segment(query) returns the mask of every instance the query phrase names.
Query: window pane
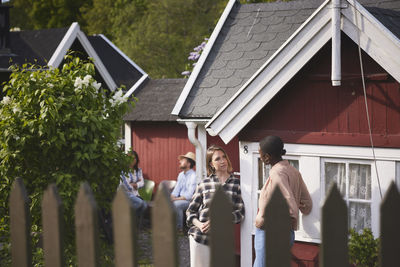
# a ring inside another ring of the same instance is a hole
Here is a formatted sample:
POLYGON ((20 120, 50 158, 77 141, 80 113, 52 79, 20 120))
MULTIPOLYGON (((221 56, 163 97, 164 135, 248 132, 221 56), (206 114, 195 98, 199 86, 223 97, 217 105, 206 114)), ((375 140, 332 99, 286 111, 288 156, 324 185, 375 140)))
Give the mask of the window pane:
POLYGON ((349 164, 349 198, 358 199, 371 200, 371 165, 353 164, 349 164))
POLYGON ((346 195, 346 168, 345 163, 339 163, 325 162, 325 191, 327 195, 333 181, 334 182, 336 182, 339 189, 343 197, 344 196, 346 195))
POLYGON ((299 161, 297 160, 288 160, 289 164, 291 165, 298 170, 299 170, 299 161))
POLYGON ((357 232, 361 233, 364 228, 371 228, 371 208, 369 203, 364 203, 350 202, 349 205, 349 221, 350 227, 355 229, 357 232))
POLYGON ((258 159, 258 171, 259 175, 258 180, 258 189, 261 190, 261 189, 265 183, 269 176, 269 172, 271 167, 269 166, 271 165, 266 165, 260 160, 262 159, 258 159))

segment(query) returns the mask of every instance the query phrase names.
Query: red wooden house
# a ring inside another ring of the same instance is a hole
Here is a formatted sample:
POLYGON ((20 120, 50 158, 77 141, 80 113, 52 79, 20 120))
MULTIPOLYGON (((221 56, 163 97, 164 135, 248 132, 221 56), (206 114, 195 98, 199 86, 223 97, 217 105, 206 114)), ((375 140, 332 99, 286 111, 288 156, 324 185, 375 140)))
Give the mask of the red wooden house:
POLYGON ((287 151, 286 157, 302 174, 312 196, 315 207, 310 215, 300 217, 300 228, 296 233, 296 241, 308 244, 311 251, 320 241, 320 213, 319 206, 323 203, 327 189, 333 181, 337 182, 349 209, 349 226, 356 229, 371 228, 375 236, 379 236, 379 204, 391 181, 400 181, 400 1, 343 0, 339 1, 296 1, 242 5, 233 0, 228 4, 193 72, 189 78, 172 112, 190 124, 197 124, 200 152, 209 145, 203 135, 219 136, 226 144, 239 144, 236 153, 240 160, 240 173, 243 197, 246 209, 246 218, 241 227, 241 266, 252 266, 252 238, 259 190, 268 175, 268 166, 263 166, 259 159, 258 141, 266 135, 274 134, 282 137, 287 151), (372 139, 374 150, 370 147, 372 139))

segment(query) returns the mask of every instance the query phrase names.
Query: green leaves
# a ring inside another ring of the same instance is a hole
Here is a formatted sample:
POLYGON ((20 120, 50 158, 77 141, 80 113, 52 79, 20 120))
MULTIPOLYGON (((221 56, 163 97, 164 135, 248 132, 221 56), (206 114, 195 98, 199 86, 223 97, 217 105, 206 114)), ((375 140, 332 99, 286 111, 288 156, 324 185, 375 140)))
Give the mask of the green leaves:
POLYGON ((118 184, 120 172, 127 169, 129 159, 119 147, 117 143, 122 123, 122 116, 133 102, 125 102, 119 89, 114 93, 106 92, 95 79, 94 65, 71 55, 67 55, 62 69, 42 69, 38 66, 26 65, 28 69, 39 69, 35 71, 27 71, 23 69, 14 68, 10 81, 4 87, 5 96, 0 104, 0 185, 0 211, 4 219, 0 221, 0 236, 8 236, 8 199, 11 185, 17 176, 23 179, 31 199, 32 224, 40 230, 40 203, 44 189, 52 182, 56 183, 65 206, 66 232, 70 233, 67 242, 73 244, 73 206, 80 183, 85 180, 95 189, 96 199, 100 206, 108 209, 118 184), (115 99, 117 95, 118 103, 111 104, 110 99, 115 99))
POLYGON ((350 229, 349 249, 349 253, 350 263, 360 267, 377 267, 378 265, 379 241, 379 239, 375 239, 370 228, 365 228, 362 233, 357 233, 354 229, 350 229))

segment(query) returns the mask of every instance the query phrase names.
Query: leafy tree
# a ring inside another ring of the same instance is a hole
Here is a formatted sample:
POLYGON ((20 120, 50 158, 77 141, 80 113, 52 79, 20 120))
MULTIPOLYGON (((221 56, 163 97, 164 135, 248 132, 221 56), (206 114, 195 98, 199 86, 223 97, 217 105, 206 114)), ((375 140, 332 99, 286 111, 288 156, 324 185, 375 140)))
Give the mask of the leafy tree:
POLYGON ((201 1, 197 0, 154 0, 148 2, 147 11, 141 20, 133 27, 127 28, 121 27, 121 29, 126 29, 126 34, 117 34, 115 40, 116 44, 132 58, 144 69, 153 77, 181 77, 181 72, 185 67, 187 54, 196 45, 211 34, 217 21, 227 2, 226 0, 205 0, 201 1))
POLYGON ((88 34, 103 34, 113 40, 118 36, 127 34, 131 28, 137 27, 137 23, 141 20, 146 12, 147 12, 148 0, 93 0, 93 4, 84 6, 80 9, 86 25, 85 30, 88 34))
POLYGON ((71 23, 76 21, 80 22, 81 26, 85 26, 85 22, 82 18, 80 10, 81 6, 91 6, 91 0, 17 0, 11 0, 9 5, 12 5, 10 17, 11 27, 18 27, 22 29, 35 29, 54 28, 69 27, 71 23))
POLYGON ((126 112, 130 105, 122 95, 121 88, 112 93, 101 88, 101 84, 94 80, 94 65, 90 62, 84 62, 77 57, 66 56, 66 62, 61 69, 41 69, 37 66, 24 65, 22 69, 15 68, 8 83, 3 86, 5 95, 0 104, 0 208, 2 216, 0 223, 0 237, 9 236, 9 211, 8 202, 11 185, 17 176, 22 178, 31 200, 30 209, 32 216, 32 232, 40 232, 41 226, 40 208, 43 191, 51 182, 56 184, 64 205, 64 217, 69 251, 74 254, 73 243, 74 223, 73 208, 79 187, 82 181, 88 181, 94 193, 99 206, 108 210, 118 184, 120 172, 127 169, 129 160, 117 144, 122 123, 122 115, 126 112))

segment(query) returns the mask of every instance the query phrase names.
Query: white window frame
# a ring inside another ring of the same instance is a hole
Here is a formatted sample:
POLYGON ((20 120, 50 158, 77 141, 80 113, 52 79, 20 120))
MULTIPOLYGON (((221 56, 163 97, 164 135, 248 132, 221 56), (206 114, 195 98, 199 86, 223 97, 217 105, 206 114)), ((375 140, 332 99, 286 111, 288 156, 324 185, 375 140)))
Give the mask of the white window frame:
MULTIPOLYGON (((363 203, 370 204, 371 212, 371 229, 373 223, 377 222, 373 220, 377 215, 377 211, 373 212, 373 202, 377 200, 374 199, 373 188, 377 186, 373 181, 373 171, 375 171, 373 161, 369 160, 363 160, 335 158, 321 158, 320 162, 321 164, 321 198, 323 201, 326 197, 328 192, 325 191, 326 186, 325 169, 325 163, 341 163, 345 164, 346 174, 346 189, 345 196, 343 196, 344 199, 348 208, 350 207, 350 202, 357 203, 363 203), (369 165, 371 169, 371 200, 353 199, 349 197, 349 188, 348 186, 349 182, 349 164, 369 165)), ((379 197, 375 195, 375 198, 379 197)), ((348 211, 348 215, 349 213, 351 211, 348 211)))
POLYGON ((397 187, 400 193, 400 161, 397 161, 396 164, 396 181, 397 187))

